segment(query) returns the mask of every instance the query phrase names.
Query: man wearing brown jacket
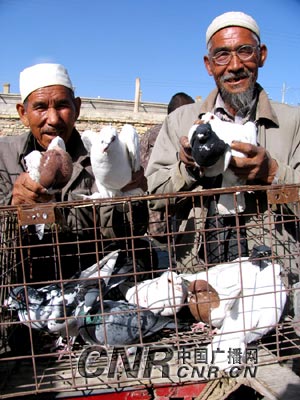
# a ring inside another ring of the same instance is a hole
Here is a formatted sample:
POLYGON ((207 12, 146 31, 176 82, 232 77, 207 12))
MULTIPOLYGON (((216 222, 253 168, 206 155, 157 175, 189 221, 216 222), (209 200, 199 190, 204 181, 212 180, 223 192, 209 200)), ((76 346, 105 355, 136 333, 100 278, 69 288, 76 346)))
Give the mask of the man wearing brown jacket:
MULTIPOLYGON (((232 143, 231 148, 244 154, 244 158, 232 156, 229 167, 238 177, 242 178, 249 184, 269 185, 273 183, 300 183, 300 108, 270 101, 265 91, 257 82, 259 68, 263 67, 267 57, 267 47, 261 41, 259 28, 255 20, 250 16, 240 12, 228 12, 214 19, 206 31, 207 54, 203 58, 208 74, 213 77, 217 86, 201 104, 197 103, 180 108, 166 118, 153 149, 146 172, 150 194, 171 193, 221 187, 222 175, 207 178, 191 155, 191 150, 187 135, 192 125, 206 112, 211 112, 222 120, 237 124, 244 124, 248 121, 254 122, 257 128, 257 145, 236 141, 232 143)), ((204 204, 205 209, 198 212, 202 217, 204 211, 212 217, 213 226, 203 225, 196 228, 194 223, 195 237, 189 240, 190 245, 184 250, 184 236, 177 235, 182 244, 182 257, 176 259, 184 270, 193 269, 193 265, 199 265, 199 257, 210 263, 229 261, 239 256, 247 256, 251 240, 236 236, 236 216, 219 216, 215 202, 209 201, 204 204), (218 228, 222 238, 212 240, 208 232, 210 228, 218 228), (207 238, 203 237, 204 228, 207 228, 207 238), (204 238, 206 245, 205 254, 203 243, 204 238)), ((177 221, 182 221, 181 229, 186 229, 191 221, 191 214, 196 212, 195 205, 191 206, 190 201, 182 201, 174 207, 177 221)), ((256 199, 249 194, 246 198, 246 210, 239 215, 241 225, 247 224, 247 214, 251 206, 255 207, 256 199)), ((151 207, 155 210, 162 210, 165 206, 165 200, 152 201, 151 207)))

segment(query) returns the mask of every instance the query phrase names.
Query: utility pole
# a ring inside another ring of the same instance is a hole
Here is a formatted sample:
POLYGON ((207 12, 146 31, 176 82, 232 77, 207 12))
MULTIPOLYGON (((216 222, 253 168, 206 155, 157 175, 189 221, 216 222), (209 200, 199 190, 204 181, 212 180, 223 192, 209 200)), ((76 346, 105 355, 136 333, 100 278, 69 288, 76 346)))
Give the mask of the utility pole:
POLYGON ((140 95, 140 78, 136 78, 135 87, 135 94, 134 109, 134 113, 137 113, 139 111, 140 95))
POLYGON ((285 103, 285 95, 287 88, 286 89, 286 84, 287 83, 283 82, 282 91, 282 98, 281 102, 284 103, 285 103))

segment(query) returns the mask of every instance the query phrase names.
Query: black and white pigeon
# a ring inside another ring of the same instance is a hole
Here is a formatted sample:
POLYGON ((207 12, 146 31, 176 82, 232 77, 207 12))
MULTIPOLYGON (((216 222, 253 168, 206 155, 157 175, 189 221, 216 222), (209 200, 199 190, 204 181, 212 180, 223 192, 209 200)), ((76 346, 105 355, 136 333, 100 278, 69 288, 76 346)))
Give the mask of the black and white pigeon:
POLYGON ((257 265, 262 269, 269 265, 270 262, 270 258, 272 254, 272 251, 270 247, 266 245, 255 245, 253 248, 250 256, 249 259, 252 263, 252 264, 257 265))
POLYGON ((109 125, 102 128, 100 132, 96 132, 89 130, 85 131, 81 134, 81 138, 85 147, 90 155, 92 168, 95 178, 98 191, 89 196, 83 195, 83 199, 92 199, 131 195, 140 195, 144 193, 142 189, 138 188, 124 193, 121 189, 128 184, 132 179, 132 173, 137 172, 140 168, 140 153, 139 138, 138 134, 133 126, 129 124, 125 124, 119 134, 113 126, 109 125))
MULTIPOLYGON (((257 145, 257 132, 255 124, 249 121, 244 124, 237 124, 222 120, 212 113, 208 112, 201 116, 199 123, 193 125, 189 130, 188 137, 192 150, 192 155, 195 161, 202 170, 204 175, 208 177, 214 177, 222 174, 222 187, 228 187, 245 185, 245 180, 239 178, 228 168, 232 156, 239 157, 245 157, 245 154, 231 149, 231 142, 236 141, 257 145)), ((232 194, 221 194, 218 204, 219 213, 224 214, 233 214, 244 211, 245 207, 244 194, 240 193, 236 193, 237 199, 237 205, 234 204, 234 198, 232 194)))
POLYGON ((78 328, 80 334, 83 340, 89 344, 98 344, 106 346, 120 346, 136 344, 142 339, 159 332, 164 329, 173 329, 187 327, 187 324, 176 324, 173 318, 157 315, 149 310, 137 307, 136 305, 127 303, 126 301, 102 300, 104 302, 95 304, 91 310, 87 313, 80 311, 77 318, 78 328))
POLYGON ((189 140, 191 147, 192 151, 192 155, 195 161, 199 166, 208 168, 214 166, 220 159, 226 155, 229 150, 229 145, 224 142, 213 130, 211 125, 207 122, 203 122, 198 125, 193 125, 189 133, 189 140))
POLYGON ((31 286, 17 286, 12 289, 5 303, 6 308, 17 310, 19 319, 24 324, 34 329, 46 331, 51 334, 58 334, 62 337, 72 337, 74 340, 78 334, 77 325, 75 318, 78 306, 83 307, 88 311, 99 298, 101 292, 104 297, 111 288, 123 282, 125 278, 122 276, 118 278, 116 274, 115 267, 119 254, 118 250, 110 253, 97 263, 83 271, 75 275, 68 281, 61 284, 57 283, 52 284, 39 288, 35 288, 31 286), (101 273, 101 267, 105 267, 105 271, 101 273), (110 275, 112 275, 112 279, 110 283, 110 275))

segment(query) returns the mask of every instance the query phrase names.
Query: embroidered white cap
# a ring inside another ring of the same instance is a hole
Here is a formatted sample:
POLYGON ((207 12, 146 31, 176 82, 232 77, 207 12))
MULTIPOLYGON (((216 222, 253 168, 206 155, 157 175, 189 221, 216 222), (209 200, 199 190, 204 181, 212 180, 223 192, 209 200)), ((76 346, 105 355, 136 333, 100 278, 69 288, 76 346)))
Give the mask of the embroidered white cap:
POLYGON ((20 79, 19 81, 21 98, 23 102, 32 92, 40 88, 55 85, 62 85, 73 90, 73 86, 67 71, 65 67, 61 64, 47 63, 42 63, 34 65, 23 70, 20 74, 20 79))
POLYGON ((260 37, 260 30, 258 25, 254 19, 250 16, 242 12, 233 11, 227 12, 216 17, 211 23, 208 28, 206 32, 206 46, 209 41, 214 34, 221 29, 231 26, 237 26, 246 28, 250 30, 256 34, 259 39, 260 37))

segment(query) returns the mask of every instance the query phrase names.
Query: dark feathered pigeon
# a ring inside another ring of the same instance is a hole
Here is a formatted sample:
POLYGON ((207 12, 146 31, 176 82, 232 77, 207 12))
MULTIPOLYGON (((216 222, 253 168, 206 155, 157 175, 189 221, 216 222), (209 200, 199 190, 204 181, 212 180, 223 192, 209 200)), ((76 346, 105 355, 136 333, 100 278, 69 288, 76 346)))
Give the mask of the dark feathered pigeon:
MULTIPOLYGON (((195 161, 202 169, 203 176, 214 177, 222 174, 222 187, 228 187, 246 185, 246 180, 235 175, 229 167, 230 161, 232 156, 244 158, 245 154, 231 149, 231 145, 233 141, 237 141, 257 145, 257 133, 255 123, 248 121, 243 125, 222 120, 212 113, 208 112, 202 116, 198 123, 192 126, 188 134, 189 141, 192 149, 192 155, 195 161)), ((237 212, 243 212, 245 208, 244 194, 237 191, 236 196, 237 201, 235 205, 233 194, 221 194, 218 203, 218 209, 220 214, 234 214, 237 212)))
MULTIPOLYGON (((40 288, 35 288, 31 286, 19 286, 12 289, 8 298, 5 304, 6 307, 17 310, 20 321, 34 329, 46 331, 50 333, 58 333, 62 336, 77 336, 76 322, 74 318, 76 311, 76 307, 84 305, 89 309, 98 298, 101 293, 106 294, 109 290, 109 274, 114 274, 114 269, 119 253, 117 250, 106 255, 100 262, 75 275, 72 279, 61 284, 57 283, 48 285, 40 288), (101 275, 101 267, 106 267, 106 272, 101 275)), ((118 282, 115 276, 112 281, 112 285, 116 286, 118 282)), ((120 277, 120 283, 124 281, 124 277, 120 277)))
POLYGON ((257 265, 262 269, 267 266, 268 266, 270 262, 270 258, 272 254, 271 248, 269 246, 263 245, 254 245, 251 254, 249 258, 254 265, 257 265))
POLYGON ((215 164, 225 153, 225 152, 228 147, 222 139, 220 139, 214 131, 209 123, 204 123, 197 126, 193 133, 190 137, 190 142, 192 150, 192 155, 194 159, 199 166, 205 167, 209 167, 215 164))
MULTIPOLYGON (((168 329, 176 329, 176 325, 174 319, 168 317, 156 315, 148 309, 139 308, 135 305, 122 301, 105 300, 102 302, 103 310, 100 302, 94 305, 94 307, 87 313, 80 311, 77 318, 79 332, 82 338, 86 343, 93 344, 98 344, 108 346, 118 346, 135 344, 141 341, 141 338, 145 338, 158 332, 165 328, 168 329)), ((187 324, 179 325, 178 323, 177 328, 188 326, 187 324)))

